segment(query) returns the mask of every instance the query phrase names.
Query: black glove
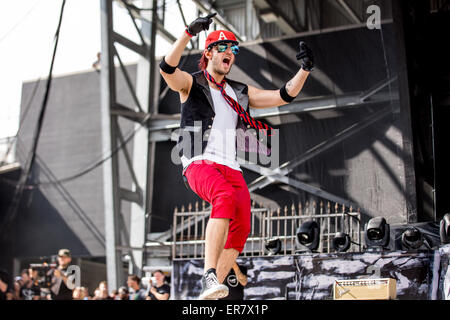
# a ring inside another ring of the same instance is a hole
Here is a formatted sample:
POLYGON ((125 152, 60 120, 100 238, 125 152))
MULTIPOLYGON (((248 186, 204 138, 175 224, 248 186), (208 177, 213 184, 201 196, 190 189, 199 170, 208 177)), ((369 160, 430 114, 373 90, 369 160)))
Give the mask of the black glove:
POLYGON ((213 21, 212 18, 218 13, 212 13, 204 17, 200 17, 195 20, 187 27, 187 31, 190 35, 195 36, 199 33, 204 30, 208 30, 210 25, 213 21))
POLYGON ((301 67, 306 71, 312 71, 314 67, 314 57, 311 49, 307 46, 305 42, 301 41, 300 40, 299 47, 299 52, 296 56, 297 60, 302 60, 302 64, 301 67))

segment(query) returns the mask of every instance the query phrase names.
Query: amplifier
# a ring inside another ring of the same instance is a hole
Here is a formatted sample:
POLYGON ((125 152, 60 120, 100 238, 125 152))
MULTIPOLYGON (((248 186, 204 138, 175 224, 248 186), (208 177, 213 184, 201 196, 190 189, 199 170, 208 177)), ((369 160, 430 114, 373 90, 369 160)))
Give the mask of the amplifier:
POLYGON ((383 300, 396 299, 396 279, 384 278, 382 279, 364 279, 342 280, 336 280, 333 287, 333 296, 334 300, 383 300))

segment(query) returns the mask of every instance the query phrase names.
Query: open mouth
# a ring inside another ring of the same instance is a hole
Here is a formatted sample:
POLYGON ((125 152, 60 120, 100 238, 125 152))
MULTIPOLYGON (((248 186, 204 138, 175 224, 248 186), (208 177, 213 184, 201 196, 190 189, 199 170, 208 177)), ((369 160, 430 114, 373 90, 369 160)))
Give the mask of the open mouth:
POLYGON ((224 65, 229 66, 231 61, 231 59, 229 58, 224 58, 223 60, 223 64, 226 64, 224 65))

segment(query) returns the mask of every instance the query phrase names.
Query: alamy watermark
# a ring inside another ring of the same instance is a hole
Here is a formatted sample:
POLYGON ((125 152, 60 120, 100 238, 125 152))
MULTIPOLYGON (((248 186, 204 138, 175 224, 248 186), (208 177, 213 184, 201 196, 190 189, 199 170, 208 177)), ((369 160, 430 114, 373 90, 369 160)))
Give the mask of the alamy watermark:
POLYGON ((66 275, 67 279, 66 284, 67 288, 71 290, 81 286, 81 270, 79 266, 77 265, 71 265, 67 268, 66 275))
POLYGON ((366 24, 369 30, 377 29, 380 30, 381 28, 381 8, 377 5, 371 5, 367 8, 366 12, 369 16, 366 24))
POLYGON ((173 134, 178 138, 178 143, 173 148, 171 152, 171 161, 176 165, 182 164, 180 153, 188 159, 201 155, 208 151, 210 155, 212 151, 216 157, 230 160, 230 158, 236 156, 236 161, 240 164, 257 164, 273 170, 278 168, 280 164, 280 158, 279 129, 273 129, 270 136, 266 135, 262 130, 258 132, 252 128, 247 129, 243 128, 220 130, 210 128, 202 131, 202 121, 195 121, 193 126, 187 126, 183 128, 176 129, 173 134), (203 145, 206 141, 207 146, 203 151, 203 145))

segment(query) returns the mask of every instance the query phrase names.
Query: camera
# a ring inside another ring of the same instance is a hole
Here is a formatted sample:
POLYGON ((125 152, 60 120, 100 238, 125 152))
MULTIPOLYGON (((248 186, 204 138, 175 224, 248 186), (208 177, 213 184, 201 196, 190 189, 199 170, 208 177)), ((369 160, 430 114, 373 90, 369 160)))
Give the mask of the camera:
POLYGON ((38 271, 39 284, 41 288, 45 288, 48 289, 51 287, 52 273, 50 272, 49 271, 58 267, 59 266, 55 263, 50 263, 45 262, 41 263, 33 263, 29 265, 29 268, 33 269, 38 271))

